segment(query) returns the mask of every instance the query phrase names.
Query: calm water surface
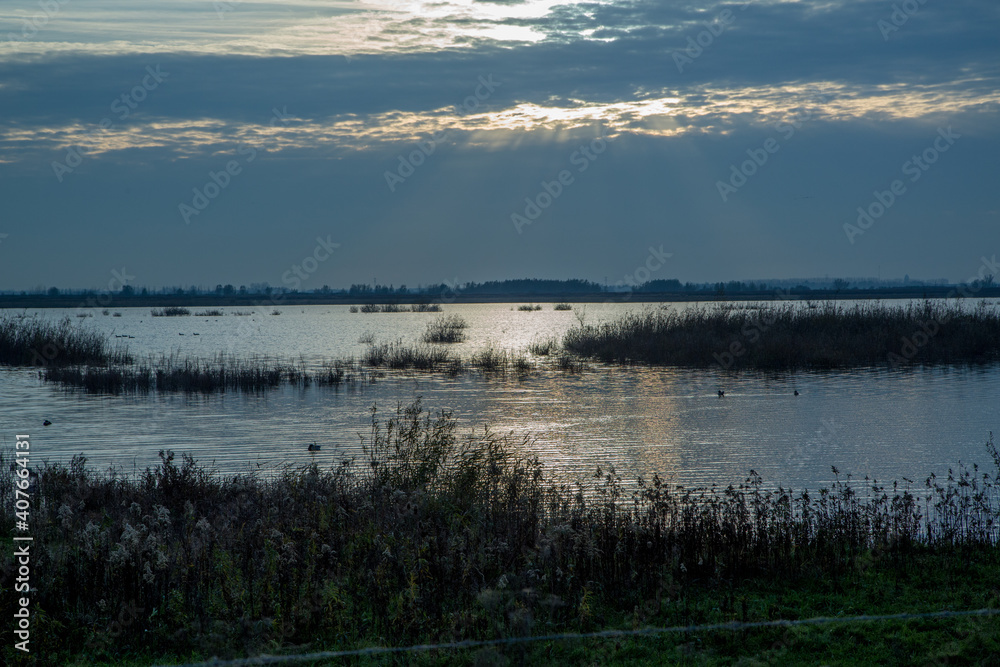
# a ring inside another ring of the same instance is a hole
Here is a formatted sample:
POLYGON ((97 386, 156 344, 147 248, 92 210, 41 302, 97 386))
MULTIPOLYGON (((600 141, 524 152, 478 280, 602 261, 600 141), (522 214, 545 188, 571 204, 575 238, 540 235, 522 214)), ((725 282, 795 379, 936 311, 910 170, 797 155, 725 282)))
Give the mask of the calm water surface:
MULTIPOLYGON (((0 433, 9 447, 15 433, 30 432, 35 456, 61 461, 82 452, 95 467, 119 466, 128 472, 155 463, 159 449, 183 450, 225 472, 311 462, 330 464, 359 452, 360 438, 368 435, 373 403, 383 414, 420 396, 426 408, 452 410, 466 432, 489 425, 494 432, 529 441, 524 450, 538 455, 550 471, 564 479, 588 478, 598 466, 614 465, 625 478, 656 473, 684 486, 739 483, 753 468, 770 483, 814 488, 832 481, 831 465, 858 478, 923 480, 931 471, 941 474, 961 461, 993 465, 983 446, 991 431, 1000 431, 1000 368, 921 368, 909 371, 868 370, 836 373, 730 374, 722 371, 608 367, 593 364, 577 375, 558 371, 546 359, 532 358, 537 367, 528 376, 487 379, 474 372, 450 378, 439 375, 390 375, 358 388, 286 388, 257 395, 202 395, 93 396, 41 382, 33 370, 0 368, 0 433), (311 441, 324 446, 319 454, 306 452, 311 441)), ((99 311, 79 322, 108 333, 138 356, 168 354, 209 358, 220 352, 300 359, 310 367, 326 359, 361 355, 365 333, 381 340, 416 341, 436 313, 348 313, 348 306, 302 306, 256 309, 254 316, 235 316, 231 307, 220 317, 150 317, 148 309, 116 309, 122 317, 102 316, 99 311)), ((574 311, 516 311, 516 304, 445 305, 445 314, 459 314, 469 322, 468 341, 450 347, 463 356, 489 345, 521 351, 533 341, 559 336, 582 317, 591 324, 643 306, 623 304, 589 304, 574 311)), ((57 320, 77 311, 42 310, 36 315, 57 320)))

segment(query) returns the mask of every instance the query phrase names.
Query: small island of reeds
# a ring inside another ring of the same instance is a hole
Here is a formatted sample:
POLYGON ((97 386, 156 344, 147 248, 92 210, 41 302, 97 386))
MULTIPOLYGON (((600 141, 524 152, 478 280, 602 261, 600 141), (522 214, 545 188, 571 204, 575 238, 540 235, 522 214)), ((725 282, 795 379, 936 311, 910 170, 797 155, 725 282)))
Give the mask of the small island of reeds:
POLYGON ((892 306, 874 302, 847 307, 832 301, 811 309, 792 304, 764 305, 757 308, 696 307, 678 311, 660 310, 626 314, 611 322, 574 327, 565 335, 562 347, 573 354, 612 363, 633 363, 735 369, 824 369, 883 366, 898 367, 913 364, 980 364, 1000 361, 1000 311, 982 302, 974 308, 962 307, 962 303, 930 303, 892 306))

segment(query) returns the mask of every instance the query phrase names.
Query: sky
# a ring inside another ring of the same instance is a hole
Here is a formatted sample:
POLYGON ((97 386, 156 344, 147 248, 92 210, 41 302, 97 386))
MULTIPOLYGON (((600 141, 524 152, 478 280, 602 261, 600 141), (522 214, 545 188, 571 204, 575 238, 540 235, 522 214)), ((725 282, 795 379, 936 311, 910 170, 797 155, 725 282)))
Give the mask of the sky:
POLYGON ((612 284, 637 278, 706 281, 827 276, 968 280, 1000 252, 1000 4, 992 0, 753 0, 749 2, 496 0, 360 1, 6 0, 0 6, 0 289, 67 288, 265 283, 303 290, 363 283, 422 285, 522 278, 582 278, 612 284))

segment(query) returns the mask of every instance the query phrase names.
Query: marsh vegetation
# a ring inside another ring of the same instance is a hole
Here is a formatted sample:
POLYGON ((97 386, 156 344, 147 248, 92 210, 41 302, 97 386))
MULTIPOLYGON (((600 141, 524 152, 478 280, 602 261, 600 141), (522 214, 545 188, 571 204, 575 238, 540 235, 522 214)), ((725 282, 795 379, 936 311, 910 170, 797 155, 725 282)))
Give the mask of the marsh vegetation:
MULTIPOLYGON (((31 517, 36 562, 45 563, 45 577, 34 597, 33 649, 56 662, 119 662, 129 659, 189 660, 194 655, 231 657, 300 648, 320 649, 511 637, 623 627, 765 620, 829 612, 836 604, 844 614, 936 605, 973 608, 1000 603, 1000 592, 987 584, 998 565, 999 456, 991 440, 986 444, 998 470, 958 469, 942 480, 931 476, 919 485, 843 480, 821 490, 768 489, 752 470, 744 483, 724 489, 685 489, 654 475, 627 487, 613 468, 600 469, 574 485, 555 482, 531 452, 531 443, 478 430, 463 436, 450 413, 429 414, 418 401, 384 417, 372 410, 371 428, 358 457, 323 450, 323 465, 221 476, 186 456, 161 451, 161 463, 138 474, 95 473, 77 456, 70 465, 44 465, 31 517)), ((741 652, 744 642, 762 642, 759 651, 773 650, 782 630, 704 636, 702 651, 741 652)), ((8 453, 0 458, 0 499, 4 534, 13 530, 13 486, 8 453)), ((975 641, 996 647, 995 621, 986 619, 992 631, 978 630, 975 641)), ((816 646, 798 633, 784 638, 785 645, 816 646)), ((535 659, 570 648, 549 644, 535 659)), ((673 651, 688 638, 664 638, 673 651)), ((2 649, 5 659, 13 656, 9 641, 2 649)))
POLYGON ((439 317, 427 325, 427 329, 423 335, 423 341, 429 343, 458 343, 465 340, 465 330, 468 326, 466 320, 457 315, 450 315, 439 317))
POLYGON ((125 348, 112 345, 106 336, 93 330, 74 325, 68 317, 57 323, 32 317, 0 315, 0 364, 19 366, 125 363, 131 362, 132 358, 125 348))
POLYGON ((184 307, 174 306, 170 306, 159 309, 152 309, 150 312, 151 316, 156 317, 179 316, 187 316, 191 314, 190 309, 184 307))
POLYGON ((563 349, 580 356, 618 364, 636 363, 706 367, 716 365, 729 369, 822 369, 933 364, 993 363, 1000 360, 1000 312, 982 302, 976 308, 965 308, 959 303, 930 303, 892 306, 874 302, 848 306, 830 302, 809 309, 790 304, 761 306, 756 308, 700 307, 677 311, 660 309, 626 314, 611 322, 574 327, 563 338, 563 349))

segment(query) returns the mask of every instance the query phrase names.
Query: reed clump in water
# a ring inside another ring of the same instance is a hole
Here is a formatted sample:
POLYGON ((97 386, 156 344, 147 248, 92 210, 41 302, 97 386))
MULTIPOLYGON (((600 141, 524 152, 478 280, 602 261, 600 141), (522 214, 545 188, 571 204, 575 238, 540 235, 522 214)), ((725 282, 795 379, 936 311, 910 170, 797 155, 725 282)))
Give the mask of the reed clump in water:
POLYGON ((567 303, 557 303, 554 307, 554 311, 569 311, 573 310, 572 304, 567 303))
POLYGON ((388 303, 386 304, 365 304, 358 308, 352 305, 349 312, 374 313, 392 313, 415 312, 442 312, 441 306, 437 304, 430 304, 424 303, 407 306, 398 304, 388 303))
POLYGON ((532 364, 524 354, 517 351, 497 348, 491 344, 486 347, 472 354, 469 359, 469 365, 479 370, 485 374, 506 374, 509 370, 521 375, 528 372, 532 369, 532 364))
POLYGON ((75 364, 129 363, 132 359, 127 349, 112 345, 107 337, 93 330, 74 325, 68 317, 56 323, 32 317, 18 317, 7 315, 0 317, 0 364, 16 366, 61 366, 75 364))
POLYGON ((206 309, 206 310, 194 312, 195 316, 214 317, 219 317, 224 316, 225 313, 221 310, 217 309, 206 309))
POLYGON ((188 308, 173 306, 165 307, 161 309, 152 309, 150 313, 152 317, 181 316, 187 316, 191 314, 191 312, 188 308))
MULTIPOLYGON (((605 612, 623 615, 631 628, 633 608, 659 626, 740 619, 739 605, 724 594, 736 581, 753 580, 762 588, 788 590, 820 579, 836 590, 848 587, 865 568, 880 567, 891 574, 895 592, 926 575, 915 565, 931 549, 959 573, 968 554, 997 562, 998 474, 962 469, 943 480, 928 479, 920 494, 905 487, 841 482, 815 493, 765 489, 757 474, 726 490, 673 487, 656 476, 628 491, 613 469, 599 469, 586 483, 556 484, 529 451, 532 443, 481 432, 462 437, 450 413, 428 414, 417 401, 381 421, 374 409, 360 462, 335 455, 329 467, 286 468, 278 474, 217 475, 189 458, 162 452, 160 464, 134 477, 88 471, 81 456, 68 465, 45 465, 31 516, 34 556, 46 566, 32 599, 35 617, 62 630, 38 634, 36 649, 50 656, 84 656, 109 663, 133 655, 251 655, 308 642, 340 648, 521 636, 525 634, 601 629, 605 612), (688 604, 701 586, 710 590, 706 609, 688 604), (122 621, 121 609, 142 609, 122 621), (108 632, 127 621, 128 631, 108 632)), ((6 461, 0 456, 0 530, 14 529, 14 487, 6 461)), ((767 620, 775 613, 773 604, 742 608, 742 620, 767 620)), ((1000 471, 1000 455, 988 444, 1000 471)))
POLYGON ((553 338, 533 341, 528 347, 528 351, 537 356, 548 356, 559 350, 559 341, 553 338))
POLYGON ((925 302, 919 305, 893 306, 870 302, 849 307, 830 302, 810 310, 790 304, 765 306, 758 309, 690 308, 679 312, 662 310, 626 314, 615 321, 572 328, 564 337, 563 348, 577 355, 612 363, 638 363, 705 367, 717 364, 728 369, 836 368, 917 364, 990 363, 1000 360, 1000 312, 981 303, 977 308, 963 308, 959 303, 945 304, 925 302))
POLYGON ((117 364, 94 366, 48 367, 42 374, 43 379, 82 389, 90 393, 118 394, 158 392, 222 393, 232 391, 250 393, 266 391, 283 386, 307 387, 314 383, 320 386, 338 387, 342 385, 351 386, 372 381, 373 375, 352 360, 338 360, 327 362, 317 370, 308 370, 304 364, 262 357, 239 358, 233 355, 220 354, 212 359, 182 358, 172 355, 132 365, 117 364))
POLYGON ((362 356, 362 362, 373 367, 385 367, 396 370, 414 369, 419 370, 438 370, 452 363, 455 359, 448 350, 437 347, 405 344, 401 339, 395 342, 374 342, 369 344, 362 356))
POLYGON ((458 343, 465 340, 465 329, 469 326, 465 319, 457 315, 448 315, 439 317, 427 325, 427 329, 423 335, 422 340, 427 343, 458 343))

